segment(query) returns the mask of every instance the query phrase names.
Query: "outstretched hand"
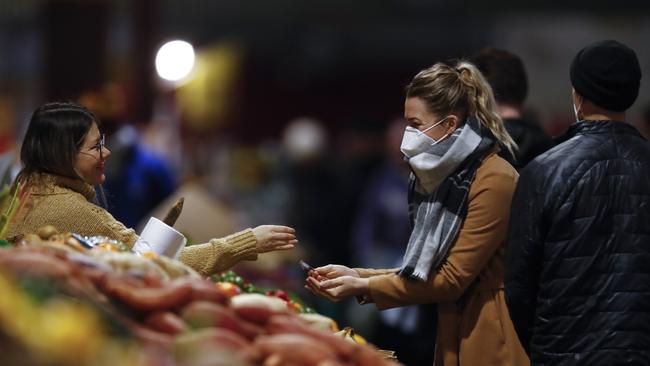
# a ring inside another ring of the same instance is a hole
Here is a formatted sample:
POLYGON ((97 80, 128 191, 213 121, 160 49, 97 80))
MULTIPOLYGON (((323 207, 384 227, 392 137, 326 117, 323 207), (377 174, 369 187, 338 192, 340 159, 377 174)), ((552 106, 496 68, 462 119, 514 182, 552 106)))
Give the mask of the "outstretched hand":
POLYGON ((269 252, 279 250, 286 250, 294 248, 298 241, 296 238, 294 229, 289 227, 276 225, 263 225, 253 228, 252 230, 257 240, 257 248, 259 253, 269 252))
POLYGON ((345 266, 333 264, 330 264, 325 266, 314 268, 310 273, 310 275, 314 275, 317 279, 323 278, 327 279, 331 279, 343 276, 359 277, 359 274, 355 270, 345 266))
POLYGON ((368 278, 362 278, 350 276, 343 276, 328 280, 318 281, 316 278, 309 276, 306 281, 306 288, 316 294, 322 296, 332 301, 336 302, 352 296, 363 296, 369 294, 369 282, 368 278))
POLYGON ((360 278, 359 274, 354 270, 342 265, 327 265, 310 271, 306 280, 305 287, 313 293, 324 297, 332 301, 337 302, 351 296, 360 296, 368 294, 369 290, 369 280, 366 278, 360 278))

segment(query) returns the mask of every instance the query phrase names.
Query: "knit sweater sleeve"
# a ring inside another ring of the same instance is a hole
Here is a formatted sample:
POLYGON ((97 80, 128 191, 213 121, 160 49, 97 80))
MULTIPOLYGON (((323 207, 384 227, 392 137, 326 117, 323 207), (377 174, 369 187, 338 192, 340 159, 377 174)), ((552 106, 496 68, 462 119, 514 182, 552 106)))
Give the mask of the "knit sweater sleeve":
MULTIPOLYGON (((257 259, 257 240, 251 229, 249 229, 221 238, 211 239, 208 243, 191 245, 182 249, 179 260, 192 268, 202 275, 207 276, 217 272, 225 270, 233 266, 241 260, 253 260, 257 259)), ((104 230, 108 230, 113 235, 107 235, 123 242, 131 247, 134 245, 138 238, 138 236, 133 229, 128 229, 120 222, 115 219, 107 212, 103 210, 106 216, 102 221, 105 227, 100 229, 98 234, 102 235, 104 230)))
POLYGON ((214 239, 204 244, 196 244, 184 248, 181 253, 180 260, 194 269, 201 274, 206 276, 221 271, 226 270, 242 260, 256 259, 257 255, 257 240, 251 228, 222 238, 214 239))
MULTIPOLYGON (((221 238, 211 239, 208 243, 192 245, 184 248, 181 252, 179 260, 192 268, 202 275, 207 276, 217 272, 225 270, 233 266, 240 261, 245 260, 253 260, 257 259, 257 240, 251 229, 249 229, 221 238)), ((121 241, 132 247, 137 240, 138 236, 133 229, 128 229, 120 222, 115 219, 107 212, 103 210, 106 213, 103 221, 103 227, 99 228, 97 235, 106 235, 121 241), (107 230, 111 235, 104 234, 107 230)))
MULTIPOLYGON (((179 260, 191 267, 201 274, 206 276, 229 268, 242 260, 257 260, 257 240, 251 228, 243 231, 222 238, 212 239, 208 243, 192 245, 184 248, 181 252, 179 260)), ((133 229, 128 228, 102 208, 86 201, 83 218, 79 218, 77 225, 82 222, 83 229, 80 233, 86 235, 102 235, 122 242, 132 247, 139 237, 133 229)))
MULTIPOLYGON (((179 260, 194 269, 201 274, 207 276, 217 272, 222 271, 231 267, 242 260, 255 260, 257 257, 257 240, 251 229, 249 229, 221 238, 211 239, 208 243, 192 245, 184 248, 181 252, 179 260)), ((99 208, 104 214, 101 220, 103 227, 99 228, 98 235, 106 235, 121 241, 132 247, 138 239, 138 236, 133 229, 128 229, 124 225, 103 209, 99 208), (104 233, 110 231, 110 236, 104 233)))
MULTIPOLYGON (((41 182, 40 191, 34 194, 22 213, 20 219, 11 225, 8 232, 10 236, 36 232, 41 226, 52 225, 62 232, 72 232, 89 236, 104 236, 122 242, 131 248, 139 238, 135 231, 114 218, 108 211, 88 201, 88 197, 79 192, 69 188, 56 186, 47 180, 45 183, 41 182)), ((257 240, 252 230, 248 229, 223 238, 211 240, 207 243, 194 245, 184 248, 181 253, 180 260, 202 274, 207 275, 229 268, 241 260, 255 260, 257 256, 257 240)))

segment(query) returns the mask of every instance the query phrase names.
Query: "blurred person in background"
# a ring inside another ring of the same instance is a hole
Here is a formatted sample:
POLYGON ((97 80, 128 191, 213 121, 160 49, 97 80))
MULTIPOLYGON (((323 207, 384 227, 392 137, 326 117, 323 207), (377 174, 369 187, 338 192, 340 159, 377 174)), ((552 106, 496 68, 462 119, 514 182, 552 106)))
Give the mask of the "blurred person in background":
POLYGON ((570 66, 572 98, 576 121, 562 138, 563 142, 535 159, 522 171, 512 205, 513 216, 510 223, 507 245, 506 299, 515 328, 534 365, 649 365, 650 361, 650 201, 650 145, 626 119, 626 110, 637 100, 642 72, 635 52, 620 42, 610 40, 590 44, 577 53, 570 66))
POLYGON ((20 160, 19 155, 19 146, 15 145, 0 154, 0 189, 6 186, 10 186, 19 172, 21 168, 20 160))
POLYGON ((326 260, 332 256, 337 257, 337 245, 340 241, 341 235, 337 229, 339 211, 338 184, 335 164, 329 144, 329 137, 325 128, 320 121, 309 117, 301 117, 290 121, 283 133, 283 148, 287 158, 287 163, 285 171, 285 178, 289 194, 288 199, 287 220, 289 224, 301 233, 301 242, 312 261, 326 260))
POLYGON ((386 149, 383 164, 372 173, 362 194, 352 233, 353 266, 384 268, 395 266, 396 259, 401 259, 404 250, 403 243, 408 240, 410 232, 408 217, 408 207, 407 200, 409 169, 400 150, 400 146, 403 135, 405 121, 400 118, 391 122, 385 133, 386 149))
POLYGON ((13 98, 0 94, 0 189, 6 186, 10 186, 21 169, 20 158, 20 140, 24 134, 25 130, 25 124, 16 122, 16 102, 13 98))
POLYGON ((129 227, 135 227, 144 220, 148 219, 147 214, 174 192, 177 186, 177 175, 163 157, 151 151, 141 142, 138 130, 133 125, 125 124, 116 131, 113 135, 107 136, 107 146, 109 146, 115 161, 106 167, 107 178, 104 187, 107 193, 110 204, 107 208, 115 217, 129 227))
POLYGON ((503 121, 506 128, 518 147, 513 158, 508 151, 502 150, 499 155, 509 161, 518 171, 535 157, 552 147, 552 140, 544 131, 537 122, 530 120, 524 116, 523 110, 528 91, 528 79, 524 65, 520 57, 508 51, 494 48, 484 48, 477 53, 472 60, 482 73, 492 88, 498 112, 503 121))
MULTIPOLYGON (((409 169, 400 150, 405 121, 401 118, 392 121, 387 128, 385 134, 385 145, 383 162, 371 175, 361 197, 352 231, 352 253, 351 264, 358 267, 373 268, 392 268, 400 265, 404 251, 404 243, 408 242, 410 232, 407 200, 409 169)), ((400 361, 408 365, 432 365, 433 355, 429 348, 435 338, 435 305, 408 306, 384 310, 380 312, 371 307, 359 307, 354 305, 348 309, 347 317, 349 324, 369 338, 372 343, 381 348, 394 350, 399 357, 400 361)))
MULTIPOLYGON (((311 263, 326 263, 342 257, 342 252, 347 254, 347 231, 340 230, 343 214, 341 210, 340 183, 336 158, 330 143, 330 136, 321 122, 313 117, 300 117, 290 121, 283 132, 282 145, 286 160, 282 167, 281 175, 288 192, 286 214, 287 223, 301 234, 301 246, 305 252, 305 259, 311 263)), ((341 308, 332 306, 330 302, 315 297, 309 300, 317 311, 339 321, 343 319, 344 314, 341 308)), ((302 282, 303 272, 296 272, 302 282)))
POLYGON ((491 89, 477 68, 472 63, 460 61, 450 65, 439 63, 418 73, 407 88, 404 115, 408 122, 400 148, 407 158, 413 173, 409 183, 409 208, 412 230, 401 267, 390 269, 353 269, 340 265, 329 265, 311 270, 305 283, 312 291, 333 300, 355 296, 363 303, 374 302, 379 309, 415 304, 437 303, 438 317, 435 364, 454 365, 525 365, 529 362, 513 328, 504 299, 503 284, 503 249, 510 212, 509 206, 518 176, 516 170, 496 153, 502 148, 513 151, 516 147, 497 113, 491 89))
POLYGON ((290 206, 287 219, 290 225, 300 232, 302 245, 313 255, 310 259, 316 262, 335 262, 349 264, 351 259, 350 235, 360 196, 372 171, 379 165, 380 159, 381 132, 377 124, 364 119, 355 118, 347 122, 333 144, 321 122, 312 118, 298 118, 288 124, 283 137, 283 144, 288 160, 286 167, 290 206))
MULTIPOLYGON (((104 145, 104 138, 99 129, 99 120, 85 107, 72 103, 47 103, 36 109, 31 118, 21 149, 22 170, 17 177, 15 185, 25 184, 30 195, 28 202, 9 226, 7 237, 33 233, 43 226, 51 225, 63 232, 73 232, 88 236, 101 235, 124 243, 132 247, 138 238, 134 230, 127 227, 93 202, 96 195, 94 186, 99 186, 105 181, 104 166, 111 153, 104 145)), ((204 276, 229 268, 240 261, 256 259, 259 253, 293 248, 297 242, 292 228, 272 225, 263 225, 233 234, 224 238, 212 239, 207 243, 184 247, 179 259, 204 276)))
POLYGON ((385 146, 385 135, 384 126, 369 115, 348 118, 338 136, 337 143, 336 166, 339 188, 338 198, 340 202, 339 227, 346 236, 340 243, 342 253, 337 257, 331 258, 335 263, 350 264, 361 259, 354 257, 354 237, 355 223, 365 191, 373 177, 382 165, 385 146))

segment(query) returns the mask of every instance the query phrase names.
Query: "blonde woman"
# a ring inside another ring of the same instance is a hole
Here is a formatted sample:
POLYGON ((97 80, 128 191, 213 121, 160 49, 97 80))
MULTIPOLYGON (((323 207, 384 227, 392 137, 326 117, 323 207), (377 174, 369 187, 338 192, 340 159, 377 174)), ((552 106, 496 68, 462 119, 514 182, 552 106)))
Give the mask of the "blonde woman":
POLYGON ((512 153, 516 147, 495 110, 495 104, 491 89, 475 66, 467 62, 458 62, 452 65, 438 63, 418 73, 407 88, 404 115, 407 122, 401 148, 412 170, 409 188, 409 209, 412 225, 412 231, 401 268, 387 269, 353 269, 339 265, 329 265, 314 269, 307 279, 307 286, 314 292, 336 301, 351 296, 357 296, 361 303, 375 303, 379 309, 415 304, 438 303, 438 317, 435 365, 528 365, 529 361, 519 342, 511 322, 504 299, 504 246, 510 211, 510 205, 518 175, 512 166, 496 154, 502 148, 512 153))

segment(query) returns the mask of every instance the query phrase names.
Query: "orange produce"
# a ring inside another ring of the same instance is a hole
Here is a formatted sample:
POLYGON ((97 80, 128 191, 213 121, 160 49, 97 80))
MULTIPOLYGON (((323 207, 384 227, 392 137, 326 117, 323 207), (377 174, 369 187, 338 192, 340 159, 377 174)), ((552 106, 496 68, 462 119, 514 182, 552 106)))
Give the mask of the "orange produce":
POLYGON ((215 282, 215 286, 221 291, 229 297, 231 297, 237 295, 241 293, 241 288, 238 286, 232 283, 228 282, 215 282))

